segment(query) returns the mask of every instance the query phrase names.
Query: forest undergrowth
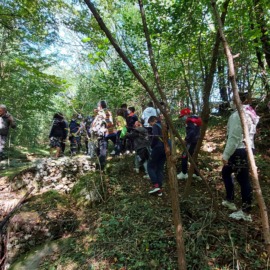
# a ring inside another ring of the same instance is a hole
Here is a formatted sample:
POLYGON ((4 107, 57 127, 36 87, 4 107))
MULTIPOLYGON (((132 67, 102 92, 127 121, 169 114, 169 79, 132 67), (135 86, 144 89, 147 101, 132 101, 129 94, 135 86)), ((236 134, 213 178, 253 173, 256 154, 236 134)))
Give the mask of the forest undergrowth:
MULTIPOLYGON (((143 172, 136 174, 133 169, 133 155, 126 155, 119 158, 109 158, 105 175, 94 173, 96 177, 102 177, 108 193, 105 200, 94 207, 80 207, 76 210, 78 219, 81 223, 75 231, 66 235, 51 242, 59 247, 41 258, 36 269, 48 269, 52 270, 69 269, 117 269, 121 270, 136 269, 144 270, 157 269, 168 270, 177 269, 177 255, 169 189, 167 175, 165 175, 165 182, 163 196, 159 197, 147 194, 151 185, 149 180, 143 179, 143 172)), ((207 270, 252 269, 264 270, 269 268, 269 263, 263 242, 262 228, 257 204, 255 198, 252 213, 253 222, 237 221, 229 218, 230 211, 222 207, 221 203, 225 193, 224 186, 220 174, 222 166, 221 156, 225 141, 225 125, 215 126, 210 128, 206 136, 203 148, 199 157, 199 166, 203 175, 207 180, 218 206, 218 211, 214 210, 213 201, 203 181, 193 180, 188 197, 183 198, 186 181, 178 180, 181 215, 183 223, 187 264, 189 269, 207 270)), ((256 160, 259 171, 262 191, 269 210, 269 173, 265 157, 269 154, 265 151, 256 153, 256 160)), ((236 205, 240 208, 241 200, 239 187, 236 183, 236 205)), ((177 165, 179 173, 180 165, 180 159, 177 165)), ((22 256, 27 258, 27 253, 22 256)))

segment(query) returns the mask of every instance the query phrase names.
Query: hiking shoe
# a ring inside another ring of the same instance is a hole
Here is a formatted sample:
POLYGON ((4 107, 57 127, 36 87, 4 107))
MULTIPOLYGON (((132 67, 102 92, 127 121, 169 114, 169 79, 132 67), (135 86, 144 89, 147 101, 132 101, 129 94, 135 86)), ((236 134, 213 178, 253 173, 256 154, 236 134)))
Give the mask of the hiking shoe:
POLYGON ((150 176, 147 174, 146 174, 142 177, 145 179, 150 179, 150 176))
POLYGON ((202 179, 199 175, 193 174, 193 178, 197 180, 202 180, 202 179))
POLYGON ((230 202, 226 200, 224 200, 223 202, 222 200, 222 205, 229 209, 233 211, 236 211, 237 209, 236 205, 232 202, 230 202))
POLYGON ((153 194, 159 191, 161 191, 158 185, 159 184, 155 184, 152 188, 148 193, 151 194, 153 194))
POLYGON ((183 174, 185 173, 181 172, 177 175, 177 179, 182 180, 187 179, 188 178, 188 174, 183 174))
POLYGON ((233 212, 233 213, 229 215, 229 217, 237 220, 241 220, 241 219, 245 221, 252 222, 252 220, 251 215, 246 213, 241 210, 240 210, 236 212, 233 212))

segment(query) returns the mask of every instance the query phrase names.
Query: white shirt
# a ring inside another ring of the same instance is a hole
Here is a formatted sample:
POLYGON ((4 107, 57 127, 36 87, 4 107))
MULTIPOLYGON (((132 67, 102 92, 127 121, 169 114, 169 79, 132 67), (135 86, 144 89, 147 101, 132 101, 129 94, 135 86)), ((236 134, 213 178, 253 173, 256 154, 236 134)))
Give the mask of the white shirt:
POLYGON ((150 116, 158 116, 159 112, 159 110, 152 107, 148 107, 143 111, 142 116, 142 118, 144 122, 144 126, 146 127, 150 127, 149 123, 148 122, 148 118, 149 120, 150 116))

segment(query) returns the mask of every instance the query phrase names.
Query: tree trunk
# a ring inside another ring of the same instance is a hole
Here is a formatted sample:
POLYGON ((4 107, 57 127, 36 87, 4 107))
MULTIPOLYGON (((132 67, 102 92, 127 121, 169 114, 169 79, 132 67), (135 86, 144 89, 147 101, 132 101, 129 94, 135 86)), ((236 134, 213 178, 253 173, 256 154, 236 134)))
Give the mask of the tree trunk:
POLYGON ((270 256, 270 236, 268 214, 267 210, 260 186, 258 176, 257 169, 253 153, 251 147, 249 139, 248 141, 249 133, 248 128, 245 120, 245 116, 239 96, 238 92, 238 88, 235 75, 234 58, 231 52, 225 36, 223 30, 223 26, 217 10, 216 3, 214 0, 211 1, 212 5, 216 19, 218 23, 219 32, 221 37, 225 53, 228 61, 229 69, 229 74, 234 96, 236 103, 237 108, 240 118, 245 140, 246 145, 246 149, 248 157, 248 161, 250 168, 252 181, 260 211, 262 221, 263 231, 264 238, 268 256, 270 256))
POLYGON ((270 68, 270 39, 269 32, 267 28, 267 23, 264 17, 266 17, 265 16, 269 10, 265 10, 264 12, 264 9, 262 5, 262 1, 260 0, 255 0, 253 1, 254 5, 254 12, 255 10, 257 25, 258 23, 261 33, 261 38, 262 48, 265 55, 266 63, 267 61, 268 68, 270 68))
MULTIPOLYGON (((175 228, 177 249, 178 265, 179 270, 186 270, 185 248, 183 234, 183 227, 181 219, 180 212, 178 192, 178 184, 176 176, 176 154, 175 147, 173 147, 173 151, 170 151, 170 148, 168 144, 167 125, 162 124, 162 128, 163 138, 166 155, 170 190, 172 206, 173 220, 175 228)), ((165 94, 161 86, 160 79, 153 52, 147 24, 143 5, 142 0, 138 0, 144 30, 148 48, 149 56, 152 68, 155 78, 157 88, 161 97, 165 104, 165 109, 168 110, 167 102, 165 94)), ((172 144, 175 145, 175 140, 173 135, 172 138, 172 144)))
MULTIPOLYGON (((227 87, 227 80, 225 78, 225 73, 224 68, 225 68, 222 60, 224 59, 219 59, 218 64, 218 78, 220 93, 221 98, 223 102, 228 102, 228 98, 227 87)), ((219 36, 219 33, 218 34, 219 36)))
MULTIPOLYGON (((257 44, 259 44, 259 42, 258 38, 255 38, 254 40, 256 55, 258 61, 258 65, 261 71, 261 76, 263 87, 264 88, 266 93, 266 97, 269 98, 270 96, 270 86, 268 82, 267 73, 263 59, 263 55, 262 52, 257 44)), ((251 13, 250 17, 251 23, 251 30, 254 30, 255 28, 253 21, 253 17, 251 13)))
MULTIPOLYGON (((211 64, 208 75, 207 74, 206 80, 203 91, 203 109, 201 114, 202 122, 203 122, 200 133, 200 137, 197 143, 196 147, 194 151, 193 158, 195 160, 197 160, 198 155, 203 142, 208 125, 209 119, 210 110, 209 105, 209 99, 213 83, 215 71, 216 71, 216 65, 219 53, 220 40, 220 36, 219 32, 217 32, 216 37, 215 44, 212 51, 212 57, 211 64)), ((189 175, 187 183, 185 187, 184 197, 186 197, 189 193, 191 185, 192 175, 194 171, 194 166, 192 163, 189 171, 189 175)), ((224 23, 227 12, 228 5, 230 1, 231 0, 226 0, 223 5, 223 11, 221 17, 222 22, 224 23)), ((217 208, 217 206, 215 203, 215 208, 217 208)), ((208 185, 207 181, 206 184, 208 185)))

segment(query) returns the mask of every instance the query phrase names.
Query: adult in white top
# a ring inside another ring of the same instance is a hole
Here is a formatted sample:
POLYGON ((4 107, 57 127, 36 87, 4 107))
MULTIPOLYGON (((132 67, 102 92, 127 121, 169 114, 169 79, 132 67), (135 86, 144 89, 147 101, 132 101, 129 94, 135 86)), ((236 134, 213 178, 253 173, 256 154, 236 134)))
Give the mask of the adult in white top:
MULTIPOLYGON (((234 182, 231 174, 234 173, 235 177, 241 188, 242 204, 242 210, 232 213, 229 217, 236 219, 243 219, 247 221, 251 221, 251 217, 249 213, 251 209, 252 197, 252 190, 249 175, 249 171, 246 148, 244 140, 243 131, 238 111, 236 109, 229 118, 227 126, 227 142, 222 157, 223 161, 222 176, 225 185, 226 193, 226 198, 221 204, 231 210, 237 210, 236 206, 234 203, 234 182)), ((254 150, 254 136, 256 132, 256 126, 259 122, 259 118, 256 113, 250 105, 244 105, 247 101, 247 93, 238 93, 243 104, 243 109, 248 127, 249 132, 249 136, 248 140, 250 140, 251 146, 254 150)), ((233 106, 235 110, 235 105, 233 105, 233 106)))
POLYGON ((144 123, 144 127, 149 128, 151 127, 148 122, 148 119, 152 116, 158 116, 159 112, 160 113, 159 109, 154 108, 153 102, 151 100, 147 105, 147 106, 143 112, 141 117, 144 123))

